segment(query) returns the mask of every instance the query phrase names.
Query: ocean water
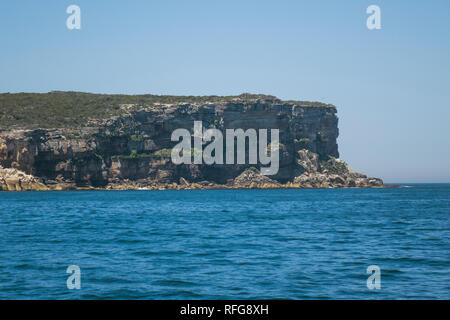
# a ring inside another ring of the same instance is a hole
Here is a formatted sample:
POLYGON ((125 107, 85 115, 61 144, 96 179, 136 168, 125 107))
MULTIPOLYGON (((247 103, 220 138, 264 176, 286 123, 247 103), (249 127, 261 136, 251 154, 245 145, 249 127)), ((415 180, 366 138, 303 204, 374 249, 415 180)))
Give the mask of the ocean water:
POLYGON ((0 299, 450 299, 450 184, 416 184, 409 187, 379 189, 225 190, 159 191, 19 192, 0 192, 0 299), (69 276, 65 271, 70 264, 81 268, 81 290, 69 290, 65 282, 69 276), (367 268, 376 264, 381 270, 381 289, 372 291, 367 288, 367 268))

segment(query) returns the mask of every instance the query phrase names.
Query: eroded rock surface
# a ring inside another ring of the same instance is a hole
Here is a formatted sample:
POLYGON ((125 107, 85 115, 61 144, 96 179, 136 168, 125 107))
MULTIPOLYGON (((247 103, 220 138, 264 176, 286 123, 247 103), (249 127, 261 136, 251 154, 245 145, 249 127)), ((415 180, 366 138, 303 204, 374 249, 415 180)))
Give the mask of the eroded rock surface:
POLYGON ((233 186, 245 188, 259 188, 263 189, 280 187, 280 183, 275 180, 269 178, 256 171, 247 169, 237 177, 233 180, 233 186))
POLYGON ((48 187, 44 185, 40 179, 16 169, 12 168, 4 168, 0 166, 0 190, 3 191, 41 191, 48 190, 48 187))
MULTIPOLYGON (((311 170, 307 170, 302 174, 294 178, 293 182, 301 186, 315 188, 344 187, 379 187, 383 186, 382 180, 377 178, 369 178, 365 175, 354 171, 342 160, 331 157, 326 161, 323 161, 319 167, 311 166, 311 170)), ((298 152, 302 154, 302 163, 311 163, 317 159, 317 155, 312 153, 298 152)))
POLYGON ((128 104, 120 105, 122 114, 103 119, 90 119, 85 126, 69 128, 33 129, 20 128, 0 131, 0 165, 15 171, 20 175, 18 182, 14 182, 13 174, 7 172, 9 182, 1 182, 2 190, 40 190, 44 187, 54 190, 89 189, 192 189, 215 188, 354 187, 376 187, 384 185, 381 180, 356 173, 340 160, 336 141, 338 134, 336 108, 331 105, 283 101, 275 98, 237 98, 233 100, 196 103, 154 104, 150 105, 128 104), (259 165, 201 164, 187 164, 175 165, 170 158, 171 150, 177 142, 171 142, 171 134, 175 129, 184 128, 193 133, 193 121, 201 121, 204 129, 217 128, 223 132, 227 129, 280 129, 279 149, 280 167, 277 174, 269 177, 261 176, 248 167, 259 165))

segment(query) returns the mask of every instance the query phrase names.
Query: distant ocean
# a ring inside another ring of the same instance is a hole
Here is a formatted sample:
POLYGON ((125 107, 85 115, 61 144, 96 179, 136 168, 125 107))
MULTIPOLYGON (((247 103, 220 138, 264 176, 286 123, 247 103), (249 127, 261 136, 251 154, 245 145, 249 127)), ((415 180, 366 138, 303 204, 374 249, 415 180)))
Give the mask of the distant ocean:
POLYGON ((450 184, 413 184, 408 187, 380 189, 318 189, 149 191, 7 192, 0 193, 0 299, 450 299, 450 184), (81 290, 69 290, 66 285, 68 265, 78 265, 81 270, 81 290), (381 273, 381 290, 368 290, 366 268, 371 265, 379 266, 381 273))

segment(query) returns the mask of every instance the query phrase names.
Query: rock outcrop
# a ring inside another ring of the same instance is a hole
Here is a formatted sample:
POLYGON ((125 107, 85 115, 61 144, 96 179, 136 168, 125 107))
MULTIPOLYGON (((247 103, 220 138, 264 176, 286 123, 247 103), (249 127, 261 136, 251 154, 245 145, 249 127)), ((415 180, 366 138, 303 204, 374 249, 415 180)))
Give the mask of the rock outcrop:
POLYGON ((268 177, 263 175, 256 170, 251 169, 247 169, 237 177, 233 180, 232 186, 243 188, 258 188, 263 189, 276 188, 280 188, 280 183, 268 177))
POLYGON ((0 165, 0 191, 42 191, 49 190, 49 188, 43 184, 40 179, 16 169, 10 168, 4 168, 0 165))
POLYGON ((383 183, 381 179, 375 178, 369 178, 365 175, 354 171, 342 160, 331 157, 319 166, 317 162, 317 155, 306 150, 300 150, 298 154, 301 154, 301 163, 304 168, 305 164, 309 168, 302 174, 294 178, 293 182, 302 186, 314 188, 345 187, 382 187, 383 183))
POLYGON ((190 103, 163 103, 142 104, 134 103, 118 105, 119 115, 90 118, 84 126, 32 129, 17 125, 15 129, 0 129, 0 166, 23 173, 18 183, 0 181, 3 190, 41 190, 45 188, 53 190, 88 189, 162 189, 245 188, 319 187, 378 187, 383 185, 381 180, 356 173, 340 160, 336 141, 338 134, 336 110, 335 106, 318 103, 284 101, 268 96, 239 96, 232 99, 220 100, 217 96, 213 102, 190 103), (202 121, 203 128, 232 129, 280 129, 279 145, 280 167, 277 174, 268 178, 248 169, 253 165, 234 164, 187 164, 175 165, 170 159, 171 151, 176 142, 171 141, 171 134, 175 129, 184 128, 192 132, 194 121, 202 121))

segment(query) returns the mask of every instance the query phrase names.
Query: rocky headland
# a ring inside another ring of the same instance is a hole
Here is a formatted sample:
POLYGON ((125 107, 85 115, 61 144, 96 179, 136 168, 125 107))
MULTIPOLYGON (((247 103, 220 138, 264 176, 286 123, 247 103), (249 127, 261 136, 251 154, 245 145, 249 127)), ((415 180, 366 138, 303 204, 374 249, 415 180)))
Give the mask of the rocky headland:
POLYGON ((337 140, 338 134, 338 120, 335 106, 316 102, 284 101, 271 96, 246 94, 230 97, 195 97, 100 95, 72 92, 53 92, 45 94, 0 94, 0 190, 11 191, 34 190, 66 190, 143 189, 150 190, 173 189, 299 188, 384 187, 382 180, 353 171, 345 162, 339 159, 337 140), (279 169, 276 175, 266 176, 259 174, 259 165, 231 164, 174 164, 171 160, 171 150, 176 143, 171 140, 171 133, 179 127, 192 131, 193 121, 201 121, 204 128, 231 129, 279 129, 279 169))

